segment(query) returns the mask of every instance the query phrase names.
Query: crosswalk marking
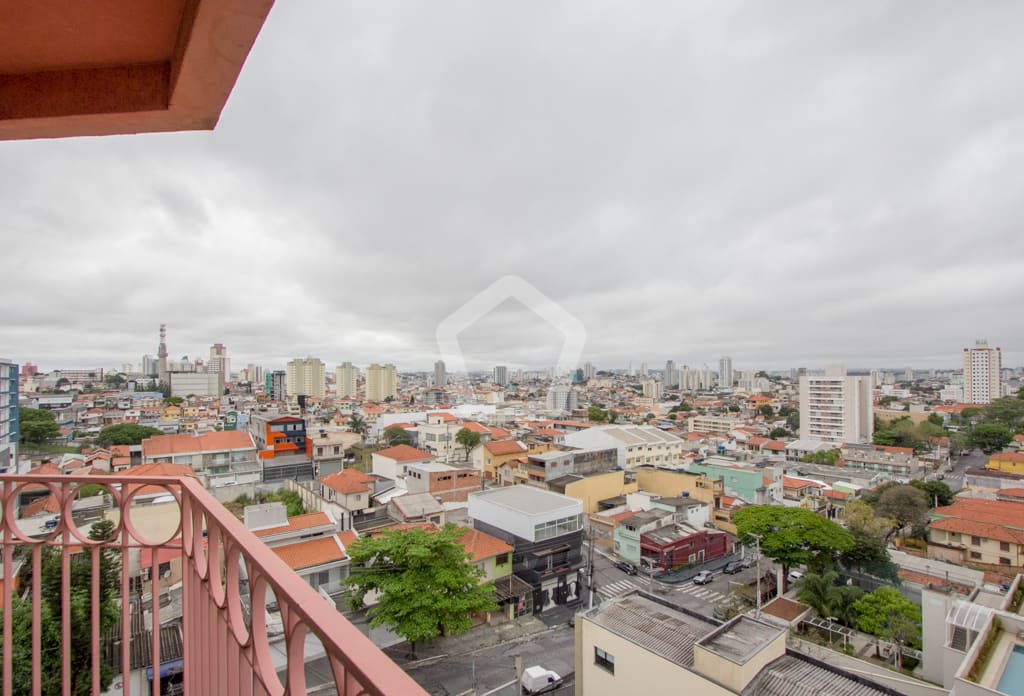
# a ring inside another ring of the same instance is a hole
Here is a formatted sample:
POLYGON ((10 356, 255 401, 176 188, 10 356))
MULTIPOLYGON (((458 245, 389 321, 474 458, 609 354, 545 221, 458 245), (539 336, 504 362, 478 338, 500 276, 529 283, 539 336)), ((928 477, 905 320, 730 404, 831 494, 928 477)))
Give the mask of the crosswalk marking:
POLYGON ((598 586, 597 590, 597 594, 607 599, 621 595, 633 590, 637 589, 638 586, 629 580, 622 580, 602 586, 598 586))
POLYGON ((692 584, 680 590, 680 593, 689 595, 695 598, 705 600, 713 603, 719 601, 724 598, 723 594, 714 590, 698 585, 692 584))

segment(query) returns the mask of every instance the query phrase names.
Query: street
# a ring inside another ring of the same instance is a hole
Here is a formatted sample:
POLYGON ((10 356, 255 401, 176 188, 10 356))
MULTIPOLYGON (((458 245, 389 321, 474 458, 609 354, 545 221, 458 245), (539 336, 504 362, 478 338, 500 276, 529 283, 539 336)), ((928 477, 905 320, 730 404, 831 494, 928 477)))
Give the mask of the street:
POLYGON ((971 450, 969 453, 956 459, 951 468, 951 470, 940 472, 944 476, 943 480, 955 494, 964 487, 964 475, 966 470, 970 468, 983 468, 988 461, 988 457, 979 450, 971 450))

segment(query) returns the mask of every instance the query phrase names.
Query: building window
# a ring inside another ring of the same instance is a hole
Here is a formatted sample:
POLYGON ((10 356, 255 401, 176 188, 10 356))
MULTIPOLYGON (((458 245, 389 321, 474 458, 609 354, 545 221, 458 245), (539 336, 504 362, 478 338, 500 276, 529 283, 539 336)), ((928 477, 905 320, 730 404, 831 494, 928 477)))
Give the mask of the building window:
POLYGON ((1000 550, 1006 552, 1010 551, 1010 546, 1009 542, 1000 542, 1000 550))
POLYGON ((614 656, 595 646, 595 664, 612 674, 614 674, 614 656))
POLYGON ((981 538, 976 536, 972 536, 971 539, 971 544, 977 546, 981 545, 981 538))
POLYGON ((981 558, 981 553, 972 551, 970 554, 971 559, 978 560, 982 559, 981 558))
POLYGON ((1000 557, 999 561, 1001 566, 1002 565, 1009 566, 1010 564, 1010 559, 1005 557, 1000 557))

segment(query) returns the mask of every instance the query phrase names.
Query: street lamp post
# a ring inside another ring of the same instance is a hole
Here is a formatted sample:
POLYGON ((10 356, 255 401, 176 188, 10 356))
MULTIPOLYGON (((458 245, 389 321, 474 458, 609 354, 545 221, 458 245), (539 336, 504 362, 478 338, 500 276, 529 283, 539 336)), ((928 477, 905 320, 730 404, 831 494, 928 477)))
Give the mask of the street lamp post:
POLYGON ((756 604, 755 617, 760 619, 762 597, 761 593, 760 552, 760 544, 762 535, 752 533, 747 535, 755 539, 755 550, 756 556, 755 560, 756 568, 756 604))

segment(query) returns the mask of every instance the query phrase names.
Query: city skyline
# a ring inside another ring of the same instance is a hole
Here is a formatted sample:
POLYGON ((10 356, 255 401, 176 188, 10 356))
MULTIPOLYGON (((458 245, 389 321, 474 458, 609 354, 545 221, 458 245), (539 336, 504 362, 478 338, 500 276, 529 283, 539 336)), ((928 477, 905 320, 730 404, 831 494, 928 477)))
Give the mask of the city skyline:
MULTIPOLYGON (((227 345, 236 364, 282 365, 304 354, 329 363, 388 361, 404 369, 428 370, 438 357, 437 324, 500 277, 516 273, 583 323, 589 333, 582 362, 621 367, 633 361, 714 366, 726 354, 739 370, 825 365, 955 367, 961 350, 981 336, 1002 347, 1005 366, 1024 364, 1024 325, 1014 320, 1024 288, 1024 238, 1015 228, 1024 182, 1017 171, 1024 94, 1007 88, 1024 53, 1013 29, 1024 20, 1024 5, 938 6, 797 3, 784 13, 753 3, 689 3, 676 7, 448 4, 431 8, 325 3, 276 6, 214 132, 8 142, 0 146, 0 204, 4 208, 10 301, 0 306, 0 355, 50 368, 135 361, 155 350, 154 324, 168 324, 172 355, 203 356, 215 341, 227 345)), ((469 367, 553 365, 559 348, 542 321, 509 303, 466 332, 469 367)))

